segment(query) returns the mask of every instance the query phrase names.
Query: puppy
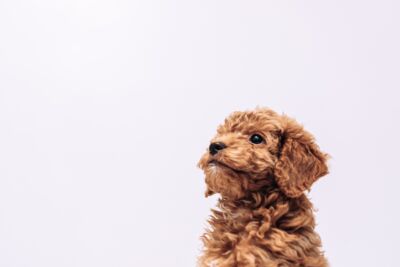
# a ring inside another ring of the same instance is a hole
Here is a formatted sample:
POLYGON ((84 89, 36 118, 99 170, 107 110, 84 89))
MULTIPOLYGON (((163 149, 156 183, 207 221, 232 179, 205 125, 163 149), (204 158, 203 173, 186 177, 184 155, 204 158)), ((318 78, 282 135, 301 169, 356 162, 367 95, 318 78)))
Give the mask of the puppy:
POLYGON ((313 136, 294 120, 284 115, 280 115, 269 109, 259 108, 253 111, 234 112, 218 127, 216 136, 212 139, 208 149, 197 164, 205 172, 206 196, 219 193, 221 197, 208 222, 210 227, 202 237, 204 249, 199 259, 199 267, 293 267, 324 267, 329 265, 321 250, 321 242, 318 234, 314 231, 315 223, 312 206, 305 193, 317 179, 328 173, 327 163, 328 155, 320 151, 314 140, 313 136))

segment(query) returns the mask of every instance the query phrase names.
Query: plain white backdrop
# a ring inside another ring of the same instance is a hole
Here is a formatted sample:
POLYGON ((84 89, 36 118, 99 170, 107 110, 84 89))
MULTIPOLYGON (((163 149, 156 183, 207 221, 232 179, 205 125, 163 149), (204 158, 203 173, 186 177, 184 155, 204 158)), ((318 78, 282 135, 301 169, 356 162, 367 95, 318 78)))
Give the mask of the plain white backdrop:
POLYGON ((400 36, 399 1, 283 1, 183 1, 0 0, 0 267, 89 267, 143 266, 148 267, 193 267, 201 247, 199 237, 203 231, 210 208, 216 204, 217 196, 205 200, 203 175, 196 165, 219 124, 231 111, 267 106, 295 117, 315 135, 321 148, 332 156, 330 174, 315 184, 310 196, 317 209, 318 230, 332 266, 341 267, 398 267, 400 185, 399 164, 400 36))

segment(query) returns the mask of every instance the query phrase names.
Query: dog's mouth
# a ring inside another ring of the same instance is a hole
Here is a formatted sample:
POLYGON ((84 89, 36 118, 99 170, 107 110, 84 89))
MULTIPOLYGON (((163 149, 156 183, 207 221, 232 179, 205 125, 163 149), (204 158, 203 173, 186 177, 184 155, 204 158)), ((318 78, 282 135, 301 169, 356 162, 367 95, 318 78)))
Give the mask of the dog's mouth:
POLYGON ((246 173, 243 171, 230 166, 227 164, 223 162, 215 160, 211 160, 208 162, 208 166, 211 166, 222 167, 222 168, 230 170, 236 173, 246 173))

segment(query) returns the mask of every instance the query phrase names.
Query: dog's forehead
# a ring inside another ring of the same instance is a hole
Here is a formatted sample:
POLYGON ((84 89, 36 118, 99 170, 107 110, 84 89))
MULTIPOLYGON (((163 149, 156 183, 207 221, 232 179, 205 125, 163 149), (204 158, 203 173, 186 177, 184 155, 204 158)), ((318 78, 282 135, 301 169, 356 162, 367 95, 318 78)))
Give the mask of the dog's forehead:
POLYGON ((219 134, 224 134, 232 132, 250 133, 255 132, 262 132, 273 131, 279 128, 279 115, 273 111, 269 109, 258 109, 251 111, 237 111, 228 116, 220 126, 218 127, 217 132, 219 134))

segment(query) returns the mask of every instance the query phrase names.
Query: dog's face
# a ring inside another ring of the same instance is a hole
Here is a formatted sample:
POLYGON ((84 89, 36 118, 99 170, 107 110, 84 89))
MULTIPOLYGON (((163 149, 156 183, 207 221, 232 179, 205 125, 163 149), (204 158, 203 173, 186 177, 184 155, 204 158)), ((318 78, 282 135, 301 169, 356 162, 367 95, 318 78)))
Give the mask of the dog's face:
POLYGON ((199 167, 204 170, 207 187, 206 196, 219 192, 222 196, 233 199, 240 199, 250 192, 257 190, 259 185, 275 182, 280 189, 289 197, 299 197, 305 189, 309 189, 312 183, 327 172, 326 161, 327 155, 320 152, 311 135, 292 119, 278 114, 268 109, 256 109, 255 111, 235 112, 228 117, 223 124, 218 127, 216 136, 212 139, 208 149, 199 162, 199 167))

